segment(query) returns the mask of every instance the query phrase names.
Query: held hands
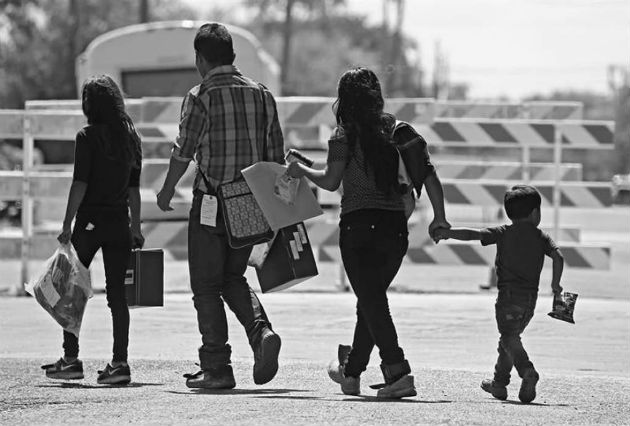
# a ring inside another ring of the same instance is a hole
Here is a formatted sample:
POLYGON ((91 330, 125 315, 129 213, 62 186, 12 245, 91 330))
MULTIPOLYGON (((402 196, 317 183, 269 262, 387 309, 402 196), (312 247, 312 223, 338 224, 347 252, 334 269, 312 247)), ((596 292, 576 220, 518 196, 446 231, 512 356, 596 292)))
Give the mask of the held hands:
POLYGON ((157 204, 161 211, 171 211, 174 209, 169 205, 173 197, 175 192, 174 188, 167 188, 163 187, 157 194, 157 204))
POLYGON ((305 172, 301 164, 297 161, 292 161, 288 166, 287 173, 290 177, 295 178, 300 178, 304 176, 305 172))
POLYGON ((440 230, 442 229, 450 229, 451 227, 450 223, 445 219, 439 218, 435 218, 431 223, 428 230, 430 238, 437 244, 440 240, 449 238, 440 230))

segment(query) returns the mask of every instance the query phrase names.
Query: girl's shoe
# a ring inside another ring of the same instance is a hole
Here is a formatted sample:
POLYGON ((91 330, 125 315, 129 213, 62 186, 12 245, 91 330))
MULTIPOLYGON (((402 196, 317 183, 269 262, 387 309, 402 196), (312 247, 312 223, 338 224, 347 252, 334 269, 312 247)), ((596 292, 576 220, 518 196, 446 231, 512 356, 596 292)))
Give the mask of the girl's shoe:
POLYGON ((345 377, 345 365, 352 346, 339 345, 338 350, 338 357, 329 364, 327 371, 330 378, 335 382, 341 385, 342 392, 347 395, 360 395, 360 377, 345 377))
POLYGON ((130 373, 130 369, 128 364, 120 365, 116 367, 112 367, 109 363, 104 370, 99 370, 98 373, 97 384, 112 384, 125 385, 130 383, 131 376, 130 373))
POLYGON ((331 361, 327 369, 329 377, 335 382, 341 384, 345 376, 344 377, 345 364, 348 358, 349 354, 351 350, 351 346, 339 344, 338 349, 338 355, 337 359, 331 361))
POLYGON ((41 366, 45 371, 46 376, 53 379, 75 380, 84 378, 82 361, 76 359, 71 362, 66 362, 63 357, 54 363, 41 366))

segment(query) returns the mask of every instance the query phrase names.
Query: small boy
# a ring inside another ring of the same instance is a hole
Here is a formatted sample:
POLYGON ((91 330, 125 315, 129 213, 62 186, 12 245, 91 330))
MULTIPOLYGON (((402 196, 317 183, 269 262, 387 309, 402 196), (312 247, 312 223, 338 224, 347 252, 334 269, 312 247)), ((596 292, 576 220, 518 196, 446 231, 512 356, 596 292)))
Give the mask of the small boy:
POLYGON ((504 199, 504 205, 507 215, 511 219, 512 224, 478 230, 465 228, 438 229, 435 234, 437 239, 480 240, 482 245, 497 244, 497 251, 495 263, 498 280, 498 295, 495 306, 495 315, 500 336, 493 380, 487 379, 482 381, 481 388, 501 400, 507 399, 507 386, 510 381, 510 372, 514 365, 522 381, 518 398, 524 403, 529 403, 536 398, 536 386, 539 376, 522 344, 520 336, 533 316, 536 303, 540 277, 545 254, 553 259, 553 270, 551 286, 554 296, 554 303, 560 303, 562 288, 560 284, 564 261, 559 249, 551 238, 538 228, 540 221, 541 196, 534 187, 526 185, 516 185, 506 192, 504 199))

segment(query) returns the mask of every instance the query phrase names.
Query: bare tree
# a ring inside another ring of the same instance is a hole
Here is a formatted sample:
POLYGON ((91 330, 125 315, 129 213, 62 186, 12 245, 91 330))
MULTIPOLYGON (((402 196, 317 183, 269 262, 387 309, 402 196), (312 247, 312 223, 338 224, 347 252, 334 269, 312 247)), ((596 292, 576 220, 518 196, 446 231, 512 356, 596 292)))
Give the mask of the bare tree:
POLYGON ((289 78, 289 71, 291 55, 291 46, 293 31, 293 10, 294 0, 286 0, 285 11, 285 17, 283 31, 283 41, 281 67, 281 89, 282 95, 286 95, 289 78))
POLYGON ((149 0, 140 0, 139 5, 139 22, 142 23, 149 22, 150 16, 150 9, 149 0))

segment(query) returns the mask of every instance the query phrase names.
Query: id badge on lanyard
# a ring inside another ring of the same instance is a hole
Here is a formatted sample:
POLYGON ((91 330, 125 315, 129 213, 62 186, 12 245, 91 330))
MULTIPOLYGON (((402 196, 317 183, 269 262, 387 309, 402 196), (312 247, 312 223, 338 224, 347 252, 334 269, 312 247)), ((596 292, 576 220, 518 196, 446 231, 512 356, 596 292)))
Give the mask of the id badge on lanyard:
POLYGON ((205 225, 209 226, 216 227, 216 220, 218 208, 218 201, 216 197, 211 195, 204 195, 202 199, 200 217, 200 221, 201 225, 205 225))

